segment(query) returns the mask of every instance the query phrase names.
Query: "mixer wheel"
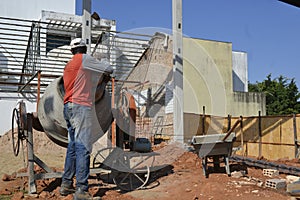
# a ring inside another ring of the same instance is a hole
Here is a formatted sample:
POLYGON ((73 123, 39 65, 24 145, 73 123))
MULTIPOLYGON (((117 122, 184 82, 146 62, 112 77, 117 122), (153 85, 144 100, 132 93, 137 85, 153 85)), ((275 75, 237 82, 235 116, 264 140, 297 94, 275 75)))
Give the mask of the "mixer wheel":
POLYGON ((12 120, 12 127, 11 131, 12 135, 13 151, 14 155, 17 156, 18 156, 20 147, 19 147, 22 140, 26 139, 26 135, 25 132, 27 129, 27 117, 26 106, 24 101, 20 101, 19 103, 18 101, 17 107, 13 109, 12 120))
POLYGON ((11 131, 12 135, 13 151, 14 155, 17 156, 18 156, 19 152, 20 140, 20 136, 22 133, 20 119, 20 114, 17 108, 15 108, 13 109, 12 122, 12 127, 11 131))

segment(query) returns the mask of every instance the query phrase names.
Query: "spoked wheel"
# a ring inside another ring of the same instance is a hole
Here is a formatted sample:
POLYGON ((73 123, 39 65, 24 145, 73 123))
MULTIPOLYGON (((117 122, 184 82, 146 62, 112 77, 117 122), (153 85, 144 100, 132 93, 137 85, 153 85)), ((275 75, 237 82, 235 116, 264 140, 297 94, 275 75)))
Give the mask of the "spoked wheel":
POLYGON ((139 189, 142 189, 147 183, 149 179, 150 175, 150 170, 148 166, 145 167, 137 170, 132 170, 128 172, 116 172, 116 174, 113 179, 114 183, 122 190, 127 191, 131 191, 139 189))
POLYGON ((93 161, 93 168, 96 169, 100 169, 100 172, 96 174, 98 180, 103 180, 101 181, 112 183, 113 180, 112 179, 111 170, 113 163, 116 159, 116 157, 118 157, 120 151, 123 151, 118 148, 110 147, 105 147, 107 148, 100 149, 95 155, 93 161))
POLYGON ((18 156, 19 153, 20 139, 19 135, 21 135, 21 127, 20 118, 20 114, 17 108, 15 108, 13 109, 12 122, 12 131, 11 129, 12 134, 13 152, 15 156, 18 156))
POLYGON ((114 148, 112 147, 107 147, 105 148, 104 148, 98 151, 95 156, 93 160, 93 168, 102 168, 107 169, 111 168, 111 165, 110 167, 107 159, 112 152, 113 152, 114 148))
POLYGON ((13 152, 15 156, 18 156, 20 147, 20 142, 26 138, 25 132, 25 128, 27 125, 27 116, 25 103, 22 101, 18 103, 18 107, 17 107, 13 109, 12 120, 12 131, 11 129, 12 134, 13 152))
POLYGON ((116 185, 122 190, 127 191, 131 191, 139 189, 142 189, 147 183, 150 177, 150 170, 149 166, 144 164, 145 158, 141 155, 143 154, 138 153, 124 152, 124 153, 120 155, 119 159, 115 161, 113 166, 114 174, 113 180, 116 185))

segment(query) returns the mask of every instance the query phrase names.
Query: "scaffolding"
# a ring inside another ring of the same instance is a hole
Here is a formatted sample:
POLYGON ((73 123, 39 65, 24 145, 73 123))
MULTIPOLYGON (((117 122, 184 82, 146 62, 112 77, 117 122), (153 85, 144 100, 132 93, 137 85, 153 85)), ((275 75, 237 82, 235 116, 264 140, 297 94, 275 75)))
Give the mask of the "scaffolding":
MULTIPOLYGON (((24 98, 33 102, 37 101, 38 95, 42 95, 48 85, 56 78, 62 75, 65 65, 71 57, 69 46, 70 41, 74 38, 82 36, 82 21, 81 16, 45 11, 42 11, 42 17, 39 21, 0 17, 0 99, 5 99, 24 98)), ((114 76, 116 80, 125 80, 128 75, 134 67, 147 47, 152 36, 150 35, 128 32, 120 32, 116 31, 116 24, 115 20, 97 19, 92 18, 91 39, 91 51, 93 56, 99 59, 104 57, 108 58, 114 70, 114 76)))

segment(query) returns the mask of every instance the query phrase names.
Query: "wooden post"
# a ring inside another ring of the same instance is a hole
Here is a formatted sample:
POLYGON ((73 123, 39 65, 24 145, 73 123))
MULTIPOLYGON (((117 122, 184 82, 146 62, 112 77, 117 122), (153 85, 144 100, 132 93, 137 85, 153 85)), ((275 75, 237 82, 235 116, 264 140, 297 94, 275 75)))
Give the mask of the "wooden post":
POLYGON ((244 145, 243 130, 243 118, 244 117, 240 116, 241 121, 240 122, 241 136, 241 142, 242 156, 244 156, 245 155, 244 150, 244 145))
POLYGON ((299 154, 299 147, 297 137, 297 131, 296 120, 296 116, 297 115, 293 114, 293 127, 294 137, 295 151, 295 158, 298 158, 299 154))
POLYGON ((231 115, 229 113, 227 118, 228 122, 227 131, 229 131, 231 127, 231 115))
POLYGON ((227 132, 223 139, 221 140, 224 141, 225 141, 235 129, 237 127, 241 120, 241 118, 239 118, 227 132))
POLYGON ((261 122, 261 111, 259 111, 259 120, 258 129, 259 133, 258 131, 259 137, 259 153, 258 157, 259 159, 262 158, 262 137, 261 122))
POLYGON ((202 123, 202 135, 205 135, 205 106, 203 106, 203 110, 202 123))

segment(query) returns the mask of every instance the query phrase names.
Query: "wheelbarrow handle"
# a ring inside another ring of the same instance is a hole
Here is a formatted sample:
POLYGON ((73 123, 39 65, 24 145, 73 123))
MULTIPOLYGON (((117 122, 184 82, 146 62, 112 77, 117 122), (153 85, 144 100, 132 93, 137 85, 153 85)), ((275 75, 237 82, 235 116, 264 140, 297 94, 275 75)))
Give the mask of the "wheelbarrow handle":
POLYGON ((228 131, 222 140, 223 141, 225 141, 233 131, 238 125, 242 120, 242 117, 240 117, 228 131))

